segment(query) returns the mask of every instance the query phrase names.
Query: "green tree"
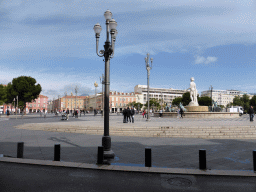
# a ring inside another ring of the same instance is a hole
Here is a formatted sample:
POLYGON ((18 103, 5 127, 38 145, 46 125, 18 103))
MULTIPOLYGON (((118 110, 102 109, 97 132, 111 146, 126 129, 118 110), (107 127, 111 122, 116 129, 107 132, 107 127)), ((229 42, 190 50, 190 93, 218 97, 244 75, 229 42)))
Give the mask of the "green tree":
MULTIPOLYGON (((159 107, 160 105, 159 100, 155 99, 156 98, 151 98, 149 102, 150 108, 153 106, 154 103, 154 107, 160 108, 159 107)), ((144 106, 147 108, 148 105, 147 102, 144 106)))
POLYGON ((7 96, 6 87, 4 85, 0 84, 0 105, 3 105, 3 103, 6 103, 7 96))
POLYGON ((177 98, 173 99, 172 104, 172 106, 179 106, 180 103, 182 103, 182 97, 175 97, 177 98))
POLYGON ((141 109, 143 105, 143 104, 139 102, 137 103, 134 101, 127 104, 127 105, 131 107, 132 106, 136 108, 137 109, 141 108, 139 109, 141 109))
POLYGON ((233 100, 233 105, 236 106, 243 106, 244 104, 243 100, 238 96, 235 96, 233 100))
POLYGON ((202 97, 198 97, 198 104, 201 106, 212 106, 212 99, 210 97, 206 96, 202 97))
POLYGON ((245 111, 249 111, 248 110, 250 106, 250 102, 249 95, 245 94, 244 94, 241 99, 243 102, 243 107, 245 111))
POLYGON ((36 81, 34 78, 27 76, 19 76, 21 77, 14 78, 12 81, 12 83, 8 83, 7 88, 7 103, 12 103, 14 99, 17 95, 18 97, 18 101, 19 101, 18 105, 21 110, 23 110, 26 106, 26 102, 31 102, 37 98, 38 98, 39 95, 42 89, 40 84, 37 84, 36 86, 36 81))
POLYGON ((254 95, 250 101, 249 103, 251 107, 252 105, 255 111, 256 109, 256 95, 254 95))
POLYGON ((183 94, 182 98, 182 102, 183 106, 187 106, 191 101, 190 94, 190 92, 187 92, 183 94))

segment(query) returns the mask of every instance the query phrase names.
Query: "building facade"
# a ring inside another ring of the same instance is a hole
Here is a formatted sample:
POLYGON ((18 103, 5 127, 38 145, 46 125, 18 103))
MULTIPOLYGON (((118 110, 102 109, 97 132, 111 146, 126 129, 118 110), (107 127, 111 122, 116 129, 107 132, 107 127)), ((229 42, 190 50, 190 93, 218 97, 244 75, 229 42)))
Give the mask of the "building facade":
MULTIPOLYGON (((117 112, 122 112, 124 108, 126 108, 127 107, 129 103, 136 102, 136 96, 133 92, 129 93, 118 92, 114 91, 110 91, 109 96, 109 108, 110 112, 114 113, 117 112)), ((85 100, 85 106, 86 110, 91 111, 92 111, 95 109, 99 111, 103 110, 104 108, 104 99, 102 93, 98 93, 95 97, 95 95, 88 96, 85 100)))
MULTIPOLYGON (((149 99, 155 98, 155 99, 159 100, 160 104, 164 104, 168 106, 170 106, 173 100, 178 97, 182 97, 183 94, 188 91, 184 90, 172 89, 173 88, 168 89, 162 88, 151 88, 150 86, 149 91, 149 99)), ((137 85, 134 87, 134 91, 136 95, 137 101, 138 102, 142 103, 143 105, 146 104, 147 100, 147 85, 137 85)))
POLYGON ((66 111, 68 110, 72 112, 75 109, 80 111, 85 109, 85 99, 89 96, 74 96, 72 92, 71 91, 71 95, 67 95, 63 97, 59 97, 58 99, 54 99, 51 103, 51 110, 52 112, 56 112, 56 111, 60 112, 65 110, 66 111))
POLYGON ((241 96, 241 97, 245 94, 246 94, 248 95, 250 99, 251 99, 253 95, 247 94, 247 93, 247 92, 240 91, 236 90, 212 90, 212 93, 211 90, 206 90, 208 91, 202 91, 201 93, 201 97, 204 96, 206 96, 211 97, 212 94, 212 98, 215 102, 217 102, 218 105, 222 105, 226 107, 229 103, 232 103, 235 96, 241 96))
POLYGON ((36 99, 32 102, 27 102, 26 105, 26 113, 44 112, 47 112, 48 98, 49 97, 40 94, 37 99, 36 99))

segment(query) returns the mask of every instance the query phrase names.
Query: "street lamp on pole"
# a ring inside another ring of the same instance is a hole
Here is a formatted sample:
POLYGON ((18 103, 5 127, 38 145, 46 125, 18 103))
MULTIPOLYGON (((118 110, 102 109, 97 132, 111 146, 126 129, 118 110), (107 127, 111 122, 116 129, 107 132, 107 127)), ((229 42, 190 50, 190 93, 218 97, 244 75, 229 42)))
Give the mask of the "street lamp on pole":
MULTIPOLYGON (((96 101, 97 87, 98 87, 98 85, 97 82, 95 81, 94 86, 95 86, 95 110, 96 110, 97 105, 96 105, 97 100, 96 101)), ((95 111, 94 111, 95 112, 95 111)), ((95 113, 96 114, 96 113, 95 113)))
POLYGON ((77 106, 76 107, 77 101, 77 97, 78 87, 76 85, 75 90, 76 95, 75 98, 75 108, 74 112, 76 110, 77 106))
POLYGON ((146 119, 148 122, 149 118, 149 82, 150 70, 152 69, 153 63, 153 58, 149 59, 149 55, 151 54, 147 53, 147 57, 145 57, 145 61, 147 73, 147 100, 148 106, 147 115, 147 119, 146 119), (149 61, 151 61, 151 65, 150 63, 149 61))
POLYGON ((104 110, 103 109, 104 101, 103 97, 104 97, 103 91, 104 87, 104 82, 105 84, 104 80, 105 78, 103 73, 101 77, 100 76, 100 81, 102 85, 102 103, 101 108, 102 112, 102 116, 104 116, 104 110))
POLYGON ((213 103, 212 98, 212 94, 213 88, 211 84, 210 88, 211 92, 211 111, 213 111, 212 108, 213 103))
POLYGON ((101 25, 97 23, 94 27, 95 34, 96 38, 96 52, 99 57, 104 57, 105 65, 105 85, 104 106, 104 134, 102 138, 102 145, 104 149, 104 157, 109 158, 114 158, 115 154, 114 153, 111 149, 111 138, 109 135, 109 98, 110 80, 110 76, 109 78, 110 72, 110 59, 114 57, 114 53, 115 43, 117 33, 116 26, 117 28, 117 23, 114 19, 110 19, 112 18, 112 14, 108 9, 104 14, 104 16, 106 20, 106 39, 104 47, 104 50, 100 50, 98 54, 98 47, 100 35, 101 29, 102 31, 101 25), (111 43, 109 39, 109 38, 109 34, 111 34, 111 43))

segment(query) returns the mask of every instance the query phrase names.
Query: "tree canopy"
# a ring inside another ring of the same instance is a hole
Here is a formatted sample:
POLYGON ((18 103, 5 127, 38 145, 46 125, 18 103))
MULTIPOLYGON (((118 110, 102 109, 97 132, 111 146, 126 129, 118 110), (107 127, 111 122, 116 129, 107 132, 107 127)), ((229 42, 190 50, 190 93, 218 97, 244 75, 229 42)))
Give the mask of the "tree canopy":
POLYGON ((18 106, 23 110, 26 106, 26 102, 31 102, 37 98, 38 98, 39 95, 42 89, 40 84, 37 84, 36 86, 36 81, 34 78, 27 76, 19 76, 21 77, 14 78, 12 81, 12 83, 8 83, 7 88, 6 86, 7 92, 7 103, 12 103, 15 97, 16 98, 18 95, 18 102, 19 100, 18 106))
POLYGON ((0 105, 3 105, 3 103, 6 103, 7 95, 6 91, 6 87, 4 85, 0 84, 0 105))
POLYGON ((175 97, 177 98, 173 99, 172 104, 172 106, 179 106, 180 103, 182 103, 182 97, 175 97))
MULTIPOLYGON (((150 107, 155 106, 153 107, 160 108, 160 105, 159 100, 155 99, 156 98, 151 98, 149 102, 150 107)), ((147 107, 148 106, 147 102, 144 106, 147 107)))
POLYGON ((183 106, 187 106, 191 101, 190 94, 190 92, 187 92, 183 94, 182 99, 183 106))
POLYGON ((207 96, 202 96, 204 97, 198 97, 198 104, 201 106, 212 106, 212 99, 211 98, 207 96))
POLYGON ((250 105, 250 100, 248 95, 246 94, 245 93, 242 97, 238 96, 235 96, 233 100, 233 105, 236 106, 241 106, 245 109, 243 110, 246 111, 249 109, 250 105))

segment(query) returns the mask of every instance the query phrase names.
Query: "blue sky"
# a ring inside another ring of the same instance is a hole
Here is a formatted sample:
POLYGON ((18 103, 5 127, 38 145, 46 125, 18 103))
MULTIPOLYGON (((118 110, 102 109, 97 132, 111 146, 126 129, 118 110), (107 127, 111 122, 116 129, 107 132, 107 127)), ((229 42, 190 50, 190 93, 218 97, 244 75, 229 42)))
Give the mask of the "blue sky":
POLYGON ((118 37, 116 41, 115 56, 110 62, 110 89, 114 91, 132 92, 137 84, 147 85, 147 73, 144 59, 147 53, 154 59, 150 77, 150 87, 185 89, 189 88, 190 78, 194 77, 199 92, 209 89, 210 85, 215 89, 234 89, 255 93, 256 39, 256 1, 250 0, 164 0, 160 1, 146 0, 113 0, 105 1, 85 0, 51 0, 47 1, 41 0, 26 1, 18 0, 1 0, 0 5, 0 83, 6 84, 16 77, 23 75, 32 76, 40 83, 43 89, 42 94, 46 95, 51 98, 64 95, 65 91, 74 93, 74 86, 79 86, 79 94, 94 94, 94 81, 99 83, 98 91, 102 90, 99 78, 104 71, 104 61, 96 55, 96 42, 93 27, 96 23, 101 23, 102 29, 99 46, 101 50, 106 39, 104 13, 108 8, 117 22, 118 37))

